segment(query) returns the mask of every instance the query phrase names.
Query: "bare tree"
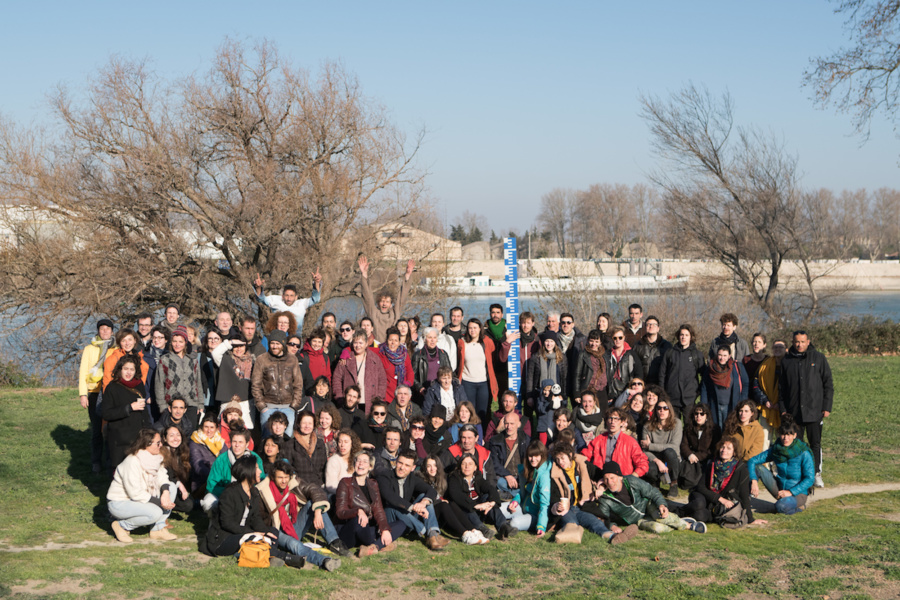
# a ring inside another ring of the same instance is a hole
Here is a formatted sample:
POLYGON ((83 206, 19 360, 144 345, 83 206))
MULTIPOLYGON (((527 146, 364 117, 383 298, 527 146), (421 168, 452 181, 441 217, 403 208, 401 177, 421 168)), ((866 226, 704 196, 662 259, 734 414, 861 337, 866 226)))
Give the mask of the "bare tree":
MULTIPOLYGON (((786 153, 781 143, 755 129, 735 129, 733 119, 733 102, 727 94, 715 99, 708 91, 689 86, 665 100, 651 96, 642 97, 642 116, 650 128, 655 151, 668 162, 669 170, 653 177, 663 190, 662 210, 668 224, 676 233, 672 236, 695 246, 702 254, 718 261, 730 271, 737 287, 744 289, 776 323, 783 323, 787 316, 779 290, 784 262, 796 248, 802 232, 796 157, 786 153)), ((807 317, 816 310, 817 303, 813 301, 807 317)), ((812 294, 814 281, 810 281, 807 293, 812 294)))
POLYGON ((897 253, 900 248, 900 191, 886 188, 882 188, 875 191, 870 206, 869 217, 866 221, 871 227, 868 231, 867 240, 869 244, 871 258, 879 258, 890 250, 897 253))
POLYGON ((573 253, 572 242, 572 234, 573 220, 576 203, 576 192, 570 189, 555 188, 543 196, 541 200, 541 208, 538 218, 538 229, 549 234, 556 245, 560 256, 566 257, 573 253))
POLYGON ((834 12, 846 15, 845 28, 850 35, 851 46, 837 51, 831 56, 814 58, 804 75, 804 84, 812 89, 817 103, 824 106, 833 105, 840 111, 852 113, 854 129, 865 137, 869 135, 872 118, 879 112, 884 112, 896 125, 900 83, 896 75, 900 62, 900 0, 840 0, 834 12))
POLYGON ((252 307, 251 283, 259 272, 273 289, 292 281, 306 286, 317 265, 326 280, 322 298, 348 292, 355 282, 351 264, 358 251, 378 254, 373 228, 361 227, 388 213, 398 219, 416 210, 423 176, 412 164, 421 137, 410 143, 387 121, 384 109, 364 96, 355 77, 336 64, 326 64, 315 77, 283 60, 272 45, 261 42, 250 52, 237 42, 225 41, 208 73, 168 83, 142 63, 115 59, 94 77, 84 95, 61 90, 51 100, 57 122, 47 130, 25 130, 5 122, 0 125, 0 195, 62 228, 65 234, 48 237, 23 233, 14 245, 4 249, 0 277, 4 292, 0 308, 27 313, 30 327, 54 332, 57 349, 61 339, 79 339, 82 323, 100 312, 126 323, 138 312, 177 302, 187 316, 206 321, 218 310, 249 311, 252 307))

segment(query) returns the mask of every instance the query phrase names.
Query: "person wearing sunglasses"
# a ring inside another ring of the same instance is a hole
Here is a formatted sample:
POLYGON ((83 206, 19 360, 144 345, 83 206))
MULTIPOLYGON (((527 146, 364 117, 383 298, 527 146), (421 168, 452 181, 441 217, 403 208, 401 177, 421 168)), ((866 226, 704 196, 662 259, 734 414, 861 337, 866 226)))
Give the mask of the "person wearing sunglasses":
POLYGON ((675 417, 674 412, 667 400, 660 400, 649 422, 644 428, 641 441, 641 446, 647 456, 649 467, 644 479, 659 488, 660 481, 664 481, 669 484, 668 496, 673 498, 677 496, 679 492, 677 484, 681 460, 680 451, 683 427, 681 421, 675 417))
POLYGON ((605 354, 607 379, 607 394, 609 398, 618 398, 626 389, 629 381, 635 378, 643 379, 644 373, 641 361, 627 342, 624 327, 617 326, 612 329, 611 335, 613 346, 609 352, 605 354))
POLYGON ((352 355, 351 345, 354 332, 354 324, 347 320, 340 324, 336 330, 336 334, 327 347, 327 351, 333 374, 337 366, 338 361, 342 358, 348 358, 352 355))
POLYGON ((692 490, 697 486, 702 476, 703 467, 719 440, 722 431, 712 421, 710 408, 706 403, 693 406, 684 426, 680 450, 682 461, 679 470, 678 484, 681 489, 692 490))
POLYGON ((359 420, 354 423, 352 427, 359 437, 363 449, 373 451, 377 454, 382 447, 384 430, 388 427, 388 404, 379 398, 374 401, 370 412, 366 420, 359 420))

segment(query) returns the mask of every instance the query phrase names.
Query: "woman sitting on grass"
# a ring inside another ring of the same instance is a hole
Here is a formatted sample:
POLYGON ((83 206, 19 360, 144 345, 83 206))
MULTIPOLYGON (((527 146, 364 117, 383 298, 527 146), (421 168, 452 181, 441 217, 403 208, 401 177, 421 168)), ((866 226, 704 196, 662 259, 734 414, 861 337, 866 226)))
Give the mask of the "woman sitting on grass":
POLYGON ((765 431, 758 419, 758 412, 755 401, 750 400, 743 400, 737 406, 734 412, 730 414, 726 420, 723 435, 734 438, 736 456, 740 459, 746 461, 762 452, 765 448, 765 431))
POLYGON ((525 464, 519 464, 519 491, 508 505, 504 511, 512 527, 519 531, 532 531, 539 539, 546 534, 549 516, 548 511, 550 505, 551 485, 550 475, 551 467, 546 446, 538 440, 532 440, 526 450, 526 459, 525 464))
POLYGON ((123 543, 132 543, 130 532, 138 527, 151 525, 150 539, 163 540, 173 540, 177 537, 165 530, 166 520, 175 505, 171 499, 174 494, 160 451, 162 443, 160 434, 153 429, 145 428, 140 430, 126 457, 118 466, 107 494, 108 508, 115 520, 112 524, 112 528, 118 540, 123 543))
POLYGON ((667 495, 675 498, 678 494, 678 478, 681 459, 680 452, 680 447, 682 439, 682 423, 675 416, 668 398, 660 398, 656 405, 653 415, 644 430, 640 444, 649 460, 649 469, 644 478, 658 487, 661 479, 666 479, 670 486, 667 495))
POLYGON ((683 460, 680 467, 678 483, 682 489, 693 490, 700 482, 703 472, 703 468, 707 460, 711 455, 720 437, 720 429, 712 422, 709 405, 700 404, 694 406, 687 415, 682 439, 680 452, 683 460))
POLYGON ((681 514, 705 523, 718 522, 724 527, 736 528, 748 524, 766 524, 764 520, 755 521, 752 513, 750 491, 750 480, 746 462, 740 459, 736 454, 737 441, 730 437, 724 437, 719 443, 717 449, 717 458, 709 462, 695 491, 691 492, 688 503, 681 514), (737 505, 739 514, 731 514, 737 505))
POLYGON ((188 444, 184 442, 181 429, 173 424, 165 430, 161 454, 163 458, 163 463, 173 487, 172 500, 175 505, 173 510, 184 513, 190 513, 195 507, 195 500, 190 494, 189 488, 190 484, 190 468, 188 444))
POLYGON ((814 484, 815 472, 812 453, 806 443, 798 439, 799 428, 790 415, 783 415, 778 431, 779 440, 766 451, 750 459, 748 467, 751 484, 751 495, 757 497, 759 492, 758 480, 762 480, 764 486, 776 500, 775 507, 776 512, 789 515, 804 510, 806 506, 808 491, 814 484), (765 467, 765 463, 772 463, 777 469, 777 475, 765 467))
POLYGON ((213 414, 206 413, 199 427, 191 436, 189 446, 189 457, 191 468, 191 484, 192 492, 199 490, 205 491, 207 479, 214 462, 225 446, 224 440, 219 433, 216 418, 213 414))

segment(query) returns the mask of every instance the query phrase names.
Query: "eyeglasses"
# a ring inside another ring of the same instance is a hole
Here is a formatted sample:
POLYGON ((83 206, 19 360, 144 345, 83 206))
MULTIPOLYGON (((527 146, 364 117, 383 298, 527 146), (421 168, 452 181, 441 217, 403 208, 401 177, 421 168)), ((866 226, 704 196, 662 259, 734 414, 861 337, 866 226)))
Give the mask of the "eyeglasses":
POLYGON ((612 340, 623 340, 625 339, 624 336, 613 336, 612 340))
POLYGON ((386 412, 382 412, 378 411, 380 412, 372 412, 372 415, 375 416, 386 416, 387 413, 386 412))
POLYGON ((420 425, 413 425, 411 428, 415 430, 424 430, 425 428, 424 426, 420 425))
POLYGON ((606 418, 607 421, 621 421, 621 418, 617 416, 611 416, 606 418))
POLYGON ((351 328, 347 327, 343 327, 339 329, 341 333, 346 333, 351 332, 354 330, 351 328))
POLYGON ((164 340, 166 339, 164 335, 153 335, 152 338, 154 340, 164 340))
POLYGON ((566 325, 570 325, 574 323, 574 321, 568 320, 565 320, 561 321, 561 324, 566 325))
POLYGON ((287 345, 291 347, 299 348, 300 346, 300 344, 296 342, 289 342, 287 345))
POLYGON ((635 382, 630 384, 630 387, 643 387, 644 384, 641 382, 635 382))
POLYGON ((665 406, 661 406, 657 405, 656 409, 658 410, 656 411, 668 411, 670 410, 669 407, 665 406))

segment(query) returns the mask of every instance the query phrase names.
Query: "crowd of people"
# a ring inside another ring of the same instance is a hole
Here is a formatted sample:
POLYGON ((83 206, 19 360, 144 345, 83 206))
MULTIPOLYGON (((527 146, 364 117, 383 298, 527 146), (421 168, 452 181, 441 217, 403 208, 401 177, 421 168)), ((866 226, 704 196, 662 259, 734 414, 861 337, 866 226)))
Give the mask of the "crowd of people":
POLYGON ((660 534, 679 529, 705 533, 708 523, 733 528, 759 524, 751 505, 761 482, 776 501, 770 511, 789 515, 805 509, 811 489, 822 486, 822 424, 832 411, 833 387, 828 363, 803 330, 769 344, 763 332, 740 338, 738 316, 723 313, 720 333, 704 352, 691 324, 680 324, 669 341, 662 336, 660 320, 633 303, 620 326, 605 312, 585 335, 570 312, 548 314, 542 332, 533 313, 520 314, 518 331, 508 330, 501 305, 492 305, 487 319, 466 318, 459 306, 431 315, 428 325, 404 313, 413 260, 408 263, 397 294, 374 295, 369 284, 369 262, 359 258, 364 317, 356 323, 326 312, 306 336, 302 330, 308 308, 319 301, 320 275, 314 272, 312 294, 304 299, 291 284, 275 295, 263 295, 264 281, 257 276, 255 293, 272 314, 265 323, 221 311, 207 332, 182 321, 178 305, 167 306, 158 324, 150 313, 140 314, 133 329, 102 318, 82 355, 79 382, 80 403, 90 417, 92 470, 112 476, 107 498, 115 538, 129 544, 133 530, 149 525, 151 539, 174 540, 168 520, 173 512, 207 511, 210 525, 199 550, 214 556, 232 556, 251 544, 267 544, 270 564, 299 567, 308 562, 332 572, 355 547, 359 556, 392 551, 401 536, 419 537, 433 552, 445 549, 452 538, 470 546, 505 540, 520 532, 578 543, 586 531, 618 545, 645 531, 660 534), (508 361, 512 346, 518 345, 522 379, 519 391, 508 389, 508 361), (317 546, 302 543, 306 535, 321 541, 317 546))

